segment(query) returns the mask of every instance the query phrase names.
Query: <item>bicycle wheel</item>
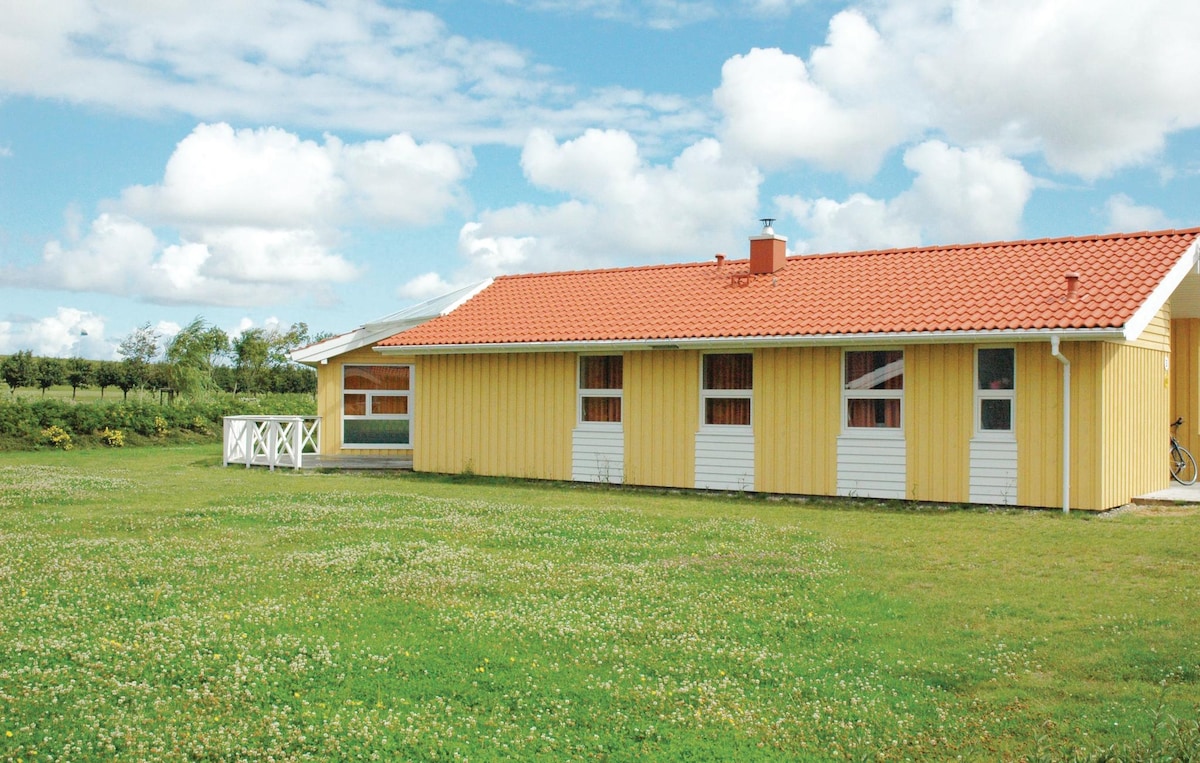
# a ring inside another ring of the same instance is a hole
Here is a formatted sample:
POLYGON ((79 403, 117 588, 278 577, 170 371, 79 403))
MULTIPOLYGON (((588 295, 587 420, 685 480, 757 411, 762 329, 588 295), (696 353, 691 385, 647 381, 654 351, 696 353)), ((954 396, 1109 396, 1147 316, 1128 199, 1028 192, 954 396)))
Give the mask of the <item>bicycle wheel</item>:
POLYGON ((1198 474, 1196 461, 1192 454, 1185 448, 1177 443, 1172 443, 1171 450, 1171 474, 1172 478, 1184 485, 1191 485, 1196 482, 1198 474))

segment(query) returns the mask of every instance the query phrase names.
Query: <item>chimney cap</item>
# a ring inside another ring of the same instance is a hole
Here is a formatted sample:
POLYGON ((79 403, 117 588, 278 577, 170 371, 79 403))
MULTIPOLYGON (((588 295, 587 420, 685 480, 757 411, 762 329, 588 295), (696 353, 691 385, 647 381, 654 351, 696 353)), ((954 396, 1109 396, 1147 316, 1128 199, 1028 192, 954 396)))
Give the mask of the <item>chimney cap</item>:
POLYGON ((774 231, 772 225, 776 218, 763 217, 758 220, 764 225, 760 235, 774 235, 774 231))

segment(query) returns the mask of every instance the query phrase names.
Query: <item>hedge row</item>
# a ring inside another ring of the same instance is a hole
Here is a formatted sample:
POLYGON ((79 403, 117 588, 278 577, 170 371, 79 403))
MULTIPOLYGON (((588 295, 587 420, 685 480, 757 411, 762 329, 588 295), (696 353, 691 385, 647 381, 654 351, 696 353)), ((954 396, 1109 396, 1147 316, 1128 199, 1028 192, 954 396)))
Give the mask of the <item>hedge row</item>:
POLYGON ((0 400, 0 437, 11 447, 23 443, 32 448, 44 443, 43 430, 56 425, 75 437, 89 437, 107 428, 150 437, 159 436, 176 430, 220 437, 223 416, 234 415, 315 415, 316 406, 313 396, 301 394, 269 394, 251 398, 222 395, 200 400, 178 401, 166 405, 145 401, 97 401, 76 403, 70 400, 10 398, 0 400))

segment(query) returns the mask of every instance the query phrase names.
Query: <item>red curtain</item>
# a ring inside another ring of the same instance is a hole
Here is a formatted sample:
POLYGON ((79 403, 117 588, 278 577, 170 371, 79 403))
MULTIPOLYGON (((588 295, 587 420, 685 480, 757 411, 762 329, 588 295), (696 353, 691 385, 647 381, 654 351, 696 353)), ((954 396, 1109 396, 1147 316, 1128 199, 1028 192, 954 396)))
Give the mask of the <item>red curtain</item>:
POLYGON ((743 354, 716 354, 704 356, 704 388, 711 390, 751 390, 753 386, 753 355, 749 353, 743 354))
POLYGON ((611 356, 584 356, 580 358, 580 389, 615 389, 619 390, 623 388, 623 357, 619 355, 611 356))
POLYGON ((344 407, 343 411, 344 415, 366 415, 366 394, 346 394, 344 397, 344 407))
POLYGON ((402 415, 408 413, 408 399, 406 396, 392 395, 377 395, 372 397, 372 408, 371 413, 377 415, 402 415))
POLYGON ((856 428, 895 428, 900 426, 901 401, 897 399, 858 398, 847 400, 848 415, 848 426, 856 428))
POLYGON ((845 384, 847 389, 903 389, 903 350, 890 350, 888 351, 848 351, 845 356, 845 384))
POLYGON ((617 423, 621 422, 621 397, 583 397, 582 402, 582 420, 586 422, 606 422, 617 423))
MULTIPOLYGON (((903 390, 903 350, 887 350, 883 351, 850 351, 845 354, 845 388, 851 391, 870 390, 903 390)), ((900 426, 901 400, 894 398, 847 398, 847 426, 854 428, 896 428, 900 426)))
POLYGON ((706 424, 727 425, 742 425, 747 426, 751 424, 751 402, 749 398, 707 398, 706 403, 705 420, 706 424))
POLYGON ((874 400, 864 399, 851 399, 847 401, 848 411, 848 427, 861 428, 874 426, 875 414, 873 404, 874 400))
POLYGON ((406 366, 349 366, 344 366, 344 390, 386 390, 405 391, 410 389, 410 368, 406 366))

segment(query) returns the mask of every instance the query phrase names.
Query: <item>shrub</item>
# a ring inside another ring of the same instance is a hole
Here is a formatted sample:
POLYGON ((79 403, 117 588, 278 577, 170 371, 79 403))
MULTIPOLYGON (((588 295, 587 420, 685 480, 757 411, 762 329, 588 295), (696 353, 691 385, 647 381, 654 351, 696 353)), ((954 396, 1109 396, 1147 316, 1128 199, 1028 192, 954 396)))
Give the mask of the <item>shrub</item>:
POLYGON ((97 434, 104 445, 115 448, 125 446, 125 440, 123 432, 119 429, 115 430, 106 427, 97 434))
POLYGON ((137 438, 148 438, 160 442, 170 442, 173 437, 184 436, 194 439, 192 433, 201 437, 220 436, 222 417, 232 415, 315 415, 316 409, 315 398, 308 394, 279 394, 271 393, 250 399, 224 394, 215 394, 196 399, 182 399, 165 405, 153 400, 108 401, 102 400, 83 402, 53 398, 30 400, 20 397, 2 396, 0 402, 0 449, 35 448, 46 445, 47 439, 42 432, 54 426, 78 440, 90 443, 104 428, 121 431, 127 445, 150 444, 137 438))
POLYGON ((42 430, 41 435, 54 447, 63 450, 71 450, 73 447, 70 434, 60 426, 52 425, 42 430))

